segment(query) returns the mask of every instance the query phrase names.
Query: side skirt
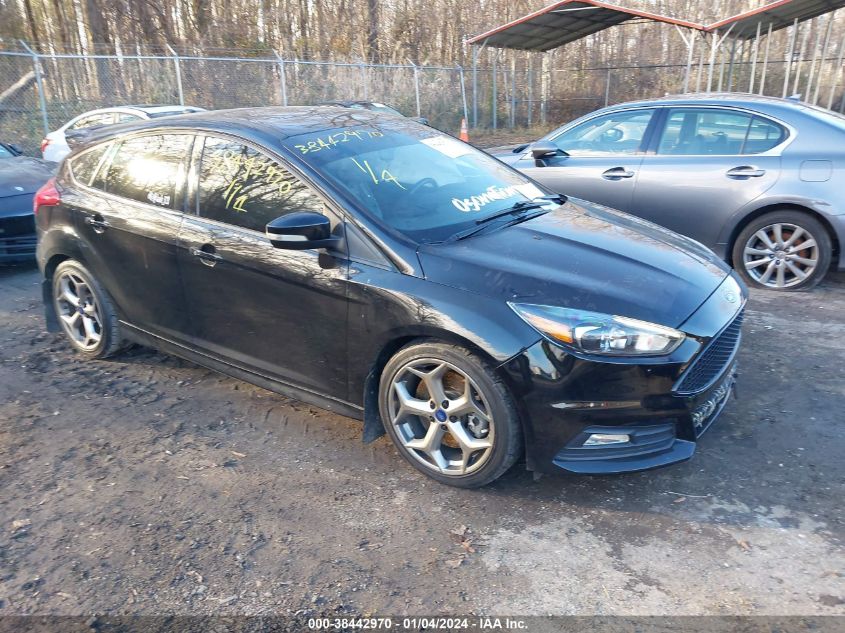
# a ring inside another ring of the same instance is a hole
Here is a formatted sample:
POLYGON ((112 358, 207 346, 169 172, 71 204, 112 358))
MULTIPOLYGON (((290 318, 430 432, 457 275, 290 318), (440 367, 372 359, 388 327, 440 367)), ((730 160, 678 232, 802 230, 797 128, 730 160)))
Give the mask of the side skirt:
POLYGON ((233 365, 145 331, 123 321, 119 321, 127 339, 145 346, 149 346, 185 359, 207 368, 268 390, 326 410, 360 420, 364 420, 364 412, 363 408, 344 401, 326 396, 270 378, 261 374, 233 365))

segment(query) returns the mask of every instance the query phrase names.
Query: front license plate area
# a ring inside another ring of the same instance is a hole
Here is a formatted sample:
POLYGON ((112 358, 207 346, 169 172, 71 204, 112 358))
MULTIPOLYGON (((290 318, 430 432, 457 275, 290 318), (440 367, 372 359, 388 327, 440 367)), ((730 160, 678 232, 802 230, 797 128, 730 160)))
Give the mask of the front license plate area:
POLYGON ((690 414, 694 432, 696 437, 700 436, 708 429, 712 422, 716 419, 728 400, 733 390, 735 379, 735 369, 733 366, 718 385, 710 391, 704 399, 696 405, 690 414))

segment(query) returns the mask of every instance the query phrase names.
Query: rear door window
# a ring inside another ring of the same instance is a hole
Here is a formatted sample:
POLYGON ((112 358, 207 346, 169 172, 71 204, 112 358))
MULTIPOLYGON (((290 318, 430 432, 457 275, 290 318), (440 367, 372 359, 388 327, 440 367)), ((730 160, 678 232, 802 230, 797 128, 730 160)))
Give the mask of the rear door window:
POLYGON ((123 142, 118 148, 105 177, 105 190, 114 195, 163 208, 178 209, 177 197, 181 190, 185 175, 185 164, 192 136, 185 134, 165 134, 131 138, 123 142))
POLYGON ((70 168, 74 178, 81 184, 89 186, 100 165, 102 160, 112 143, 105 143, 88 150, 73 158, 70 164, 70 168))
POLYGON ((206 137, 200 169, 198 194, 199 214, 203 217, 257 231, 264 232, 267 223, 283 215, 297 211, 309 211, 326 213, 325 205, 320 197, 309 187, 276 161, 258 150, 236 141, 212 137, 206 137))
POLYGON ((785 128, 774 122, 755 115, 750 126, 743 150, 742 154, 757 154, 765 152, 772 149, 782 143, 787 138, 787 132, 785 128))
POLYGON ((770 150, 784 141, 788 133, 782 126, 770 120, 749 113, 719 108, 680 108, 670 110, 657 152, 664 155, 726 155, 757 154, 770 150))

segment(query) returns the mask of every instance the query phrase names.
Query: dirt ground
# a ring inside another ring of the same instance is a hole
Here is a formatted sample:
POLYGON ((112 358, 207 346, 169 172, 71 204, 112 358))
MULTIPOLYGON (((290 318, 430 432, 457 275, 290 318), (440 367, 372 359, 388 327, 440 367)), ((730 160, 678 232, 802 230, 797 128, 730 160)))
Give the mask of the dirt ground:
POLYGON ((615 477, 548 476, 537 481, 518 467, 486 489, 465 492, 428 481, 405 464, 385 437, 367 447, 360 442, 360 423, 313 408, 148 349, 136 348, 110 361, 82 362, 58 336, 44 332, 37 271, 33 267, 0 268, 0 615, 120 613, 173 614, 734 614, 811 615, 845 614, 843 379, 845 372, 845 274, 832 275, 815 292, 794 294, 754 293, 744 331, 738 397, 703 439, 693 461, 661 470, 615 477))

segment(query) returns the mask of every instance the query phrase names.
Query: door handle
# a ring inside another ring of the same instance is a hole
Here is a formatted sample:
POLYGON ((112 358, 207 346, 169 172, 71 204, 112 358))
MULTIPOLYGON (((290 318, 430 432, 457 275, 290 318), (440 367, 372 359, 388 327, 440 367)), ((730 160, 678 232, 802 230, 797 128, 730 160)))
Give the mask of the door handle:
POLYGON ((602 173, 602 177, 609 180, 618 180, 624 178, 630 178, 634 176, 635 172, 626 169, 622 167, 616 167, 607 170, 602 173))
POLYGON ((109 223, 103 219, 104 218, 99 214, 92 216, 86 216, 84 220, 86 224, 90 225, 93 229, 95 233, 101 234, 109 227, 109 223))
POLYGON ((215 266, 217 262, 221 261, 223 258, 215 252, 215 247, 210 244, 206 244, 201 247, 193 247, 189 248, 190 254, 199 258, 203 264, 211 267, 215 266))
POLYGON ((739 166, 727 171, 726 175, 731 178, 738 178, 761 177, 766 174, 766 170, 757 168, 753 166, 739 166))

